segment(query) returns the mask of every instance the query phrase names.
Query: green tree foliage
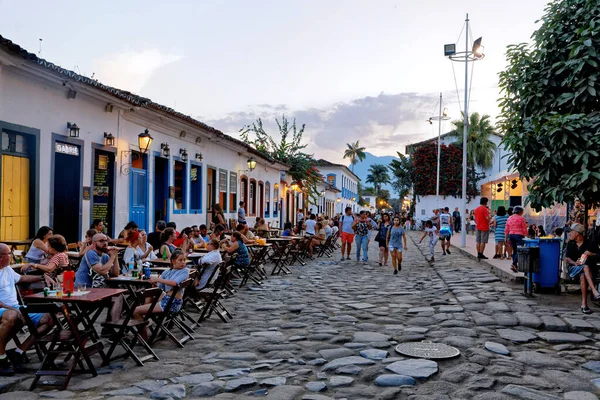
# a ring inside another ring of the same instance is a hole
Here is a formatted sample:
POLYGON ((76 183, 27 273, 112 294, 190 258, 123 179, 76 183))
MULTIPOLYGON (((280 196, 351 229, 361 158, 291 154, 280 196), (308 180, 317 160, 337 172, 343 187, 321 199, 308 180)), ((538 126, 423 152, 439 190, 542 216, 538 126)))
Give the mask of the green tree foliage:
POLYGON ((381 185, 384 184, 390 183, 390 178, 388 172, 387 166, 380 164, 372 164, 368 170, 369 174, 367 175, 366 182, 374 185, 376 191, 379 192, 381 189, 381 185))
POLYGON ((398 195, 399 199, 403 199, 410 191, 414 183, 414 170, 415 170, 412 159, 398 152, 397 153, 399 160, 392 160, 391 164, 388 167, 392 175, 391 178, 391 186, 398 195))
POLYGON ((600 201, 600 131, 600 105, 597 95, 600 59, 600 2, 593 0, 560 0, 547 5, 540 28, 532 35, 533 45, 520 44, 509 46, 507 52, 508 67, 500 75, 500 86, 502 93, 500 127, 505 134, 503 144, 511 153, 509 161, 524 179, 529 181, 527 201, 538 210, 545 207, 579 198, 587 203, 600 201))
POLYGON ((351 144, 347 143, 347 149, 345 150, 343 158, 349 158, 351 162, 351 169, 353 173, 355 164, 359 161, 363 161, 366 157, 365 152, 366 148, 360 146, 359 141, 355 141, 357 142, 351 144))
MULTIPOLYGON (((486 170, 492 166, 497 144, 490 140, 491 136, 495 134, 495 129, 490 119, 490 116, 486 114, 481 117, 479 113, 475 112, 469 115, 467 133, 467 165, 471 168, 479 167, 486 170)), ((461 148, 463 144, 464 124, 464 118, 453 122, 456 128, 450 132, 450 136, 457 138, 453 144, 461 148)))
POLYGON ((260 118, 251 124, 240 129, 240 134, 243 140, 252 145, 267 158, 284 163, 290 166, 289 174, 292 178, 304 191, 311 200, 316 203, 319 197, 318 189, 318 185, 323 179, 318 169, 314 168, 314 161, 313 156, 302 151, 308 146, 302 143, 302 138, 305 128, 305 124, 298 130, 295 119, 290 123, 287 118, 283 114, 281 122, 276 118, 280 139, 278 141, 264 130, 263 124, 260 118), (254 134, 255 138, 250 139, 250 134, 254 134))

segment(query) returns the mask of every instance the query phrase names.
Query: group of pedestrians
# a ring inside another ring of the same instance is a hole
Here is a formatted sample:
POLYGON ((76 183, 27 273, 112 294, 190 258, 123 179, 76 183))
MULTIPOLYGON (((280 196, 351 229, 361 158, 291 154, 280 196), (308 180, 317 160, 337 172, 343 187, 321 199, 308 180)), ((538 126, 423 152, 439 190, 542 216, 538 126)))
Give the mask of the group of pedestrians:
POLYGON ((344 214, 339 219, 342 245, 341 250, 342 255, 340 261, 351 260, 352 243, 356 243, 356 262, 360 262, 362 253, 362 261, 364 265, 368 265, 368 248, 372 232, 377 231, 374 241, 379 245, 379 266, 387 266, 390 255, 393 268, 393 274, 397 275, 402 268, 402 254, 407 248, 406 235, 401 218, 397 215, 392 216, 386 213, 381 214, 379 224, 374 221, 369 212, 365 211, 361 211, 358 215, 352 212, 351 207, 347 207, 344 214))

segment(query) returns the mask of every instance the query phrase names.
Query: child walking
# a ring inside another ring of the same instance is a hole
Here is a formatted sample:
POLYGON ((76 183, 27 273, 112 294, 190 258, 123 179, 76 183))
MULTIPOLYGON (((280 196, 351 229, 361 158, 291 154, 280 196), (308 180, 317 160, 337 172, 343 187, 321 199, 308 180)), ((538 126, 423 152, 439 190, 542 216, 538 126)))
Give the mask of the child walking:
POLYGON ((405 231, 401 225, 400 218, 396 216, 393 219, 393 224, 387 231, 387 236, 386 240, 389 252, 392 258, 392 263, 394 270, 393 274, 396 275, 398 274, 398 270, 401 270, 402 266, 402 258, 403 260, 402 252, 407 249, 407 243, 405 231))
POLYGON ((434 249, 438 239, 438 235, 437 228, 433 225, 432 221, 427 221, 426 224, 425 231, 419 243, 422 243, 423 239, 428 236, 429 236, 429 240, 430 254, 431 257, 430 262, 434 262, 434 249))

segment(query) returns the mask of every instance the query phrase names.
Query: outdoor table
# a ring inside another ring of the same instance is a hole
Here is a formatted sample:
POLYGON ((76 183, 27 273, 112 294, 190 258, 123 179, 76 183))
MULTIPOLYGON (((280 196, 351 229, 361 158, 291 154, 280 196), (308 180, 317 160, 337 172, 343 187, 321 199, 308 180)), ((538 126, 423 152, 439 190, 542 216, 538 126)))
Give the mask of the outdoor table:
MULTIPOLYGON (((55 291, 51 291, 48 296, 44 296, 44 293, 40 293, 24 296, 25 303, 55 303, 60 302, 64 303, 74 317, 75 322, 82 325, 84 330, 89 330, 93 332, 91 339, 94 344, 100 342, 100 338, 94 327, 95 322, 110 298, 127 293, 127 289, 101 288, 91 288, 80 292, 76 290, 70 297, 64 294, 60 297, 57 296, 55 291)), ((99 352, 102 358, 103 362, 107 361, 104 353, 100 348, 99 352)))
POLYGON ((33 239, 28 239, 30 240, 4 240, 0 241, 0 243, 6 244, 13 252, 13 256, 17 254, 14 254, 14 253, 17 249, 18 246, 23 246, 23 250, 22 257, 26 255, 29 248, 33 239))

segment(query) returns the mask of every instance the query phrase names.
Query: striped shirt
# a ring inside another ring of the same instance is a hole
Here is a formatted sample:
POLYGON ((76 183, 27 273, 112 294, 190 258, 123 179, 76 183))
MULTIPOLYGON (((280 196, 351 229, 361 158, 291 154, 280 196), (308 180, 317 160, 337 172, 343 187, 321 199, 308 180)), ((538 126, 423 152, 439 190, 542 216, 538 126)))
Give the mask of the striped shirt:
POLYGON ((495 216, 494 219, 496 223, 495 234, 495 240, 498 241, 503 241, 505 238, 505 231, 506 223, 509 217, 508 215, 503 215, 505 216, 495 216))
POLYGON ((527 223, 523 216, 517 214, 513 214, 513 215, 509 217, 506 223, 505 233, 508 235, 513 234, 518 235, 527 236, 528 230, 527 223))

